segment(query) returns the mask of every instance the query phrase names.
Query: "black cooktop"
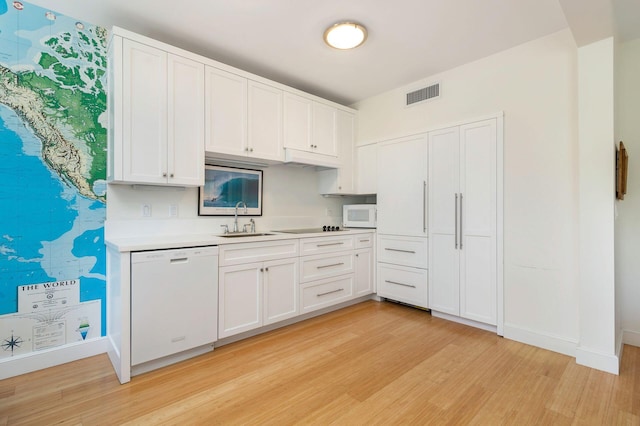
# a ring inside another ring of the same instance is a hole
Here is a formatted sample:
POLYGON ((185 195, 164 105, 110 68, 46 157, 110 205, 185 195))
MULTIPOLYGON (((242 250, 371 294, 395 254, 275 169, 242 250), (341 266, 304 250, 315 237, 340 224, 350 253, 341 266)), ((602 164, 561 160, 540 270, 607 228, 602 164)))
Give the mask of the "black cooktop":
POLYGON ((285 233, 302 234, 308 233, 331 232, 336 232, 347 231, 342 229, 338 226, 322 226, 324 227, 312 228, 298 229, 282 230, 276 231, 279 232, 285 233))

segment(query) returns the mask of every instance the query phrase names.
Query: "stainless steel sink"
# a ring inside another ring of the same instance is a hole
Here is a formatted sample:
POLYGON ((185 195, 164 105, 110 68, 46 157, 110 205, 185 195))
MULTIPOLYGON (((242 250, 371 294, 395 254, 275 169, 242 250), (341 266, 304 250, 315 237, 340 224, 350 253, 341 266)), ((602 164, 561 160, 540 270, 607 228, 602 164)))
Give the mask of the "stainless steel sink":
POLYGON ((237 233, 231 233, 219 235, 220 237, 229 238, 252 237, 265 236, 275 235, 277 234, 271 233, 249 233, 239 232, 237 233))

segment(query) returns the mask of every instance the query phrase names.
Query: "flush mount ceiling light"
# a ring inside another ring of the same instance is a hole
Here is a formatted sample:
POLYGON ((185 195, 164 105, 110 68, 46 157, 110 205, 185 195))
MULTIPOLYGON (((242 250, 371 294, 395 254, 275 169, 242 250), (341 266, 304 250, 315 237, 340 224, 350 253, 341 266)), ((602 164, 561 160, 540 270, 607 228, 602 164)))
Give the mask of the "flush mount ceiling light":
POLYGON ((365 27, 359 24, 352 22, 341 22, 333 25, 324 32, 324 41, 330 46, 334 48, 343 50, 350 49, 360 46, 367 38, 367 31, 365 27))

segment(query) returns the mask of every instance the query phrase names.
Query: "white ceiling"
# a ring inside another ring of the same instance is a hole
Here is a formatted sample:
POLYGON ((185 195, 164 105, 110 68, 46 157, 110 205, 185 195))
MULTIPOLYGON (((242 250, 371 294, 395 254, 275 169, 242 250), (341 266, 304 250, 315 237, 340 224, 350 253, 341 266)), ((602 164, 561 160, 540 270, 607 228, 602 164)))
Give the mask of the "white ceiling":
MULTIPOLYGON (((116 25, 343 104, 349 104, 566 28, 579 28, 584 40, 591 38, 591 28, 598 26, 598 33, 610 31, 609 19, 602 25, 602 8, 612 4, 639 12, 639 0, 322 0, 194 0, 187 2, 164 0, 30 0, 29 2, 78 19, 109 28, 116 25), (321 36, 328 25, 342 20, 356 20, 368 28, 369 38, 363 46, 352 51, 339 51, 326 47, 321 36)), ((626 13, 620 13, 623 19, 629 21, 627 38, 636 38, 639 24, 626 13)))

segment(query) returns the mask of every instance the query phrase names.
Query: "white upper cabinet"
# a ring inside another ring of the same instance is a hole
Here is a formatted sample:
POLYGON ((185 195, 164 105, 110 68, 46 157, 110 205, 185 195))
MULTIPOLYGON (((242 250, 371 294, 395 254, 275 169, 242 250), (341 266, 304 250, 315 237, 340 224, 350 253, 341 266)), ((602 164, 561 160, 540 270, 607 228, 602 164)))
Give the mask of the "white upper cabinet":
POLYGON ((318 172, 319 178, 318 182, 320 194, 352 194, 356 193, 355 182, 354 157, 354 146, 355 118, 354 114, 341 110, 337 110, 336 115, 336 140, 338 148, 339 167, 335 169, 329 169, 318 172))
POLYGON ((312 140, 313 152, 331 156, 338 156, 336 128, 337 114, 337 109, 331 106, 319 103, 314 101, 312 108, 312 140))
POLYGON ((206 151, 213 152, 240 155, 246 155, 247 137, 247 79, 242 77, 207 65, 206 70, 206 151))
POLYGON ((285 93, 284 102, 284 147, 298 150, 335 157, 338 155, 338 145, 336 132, 337 108, 291 93, 285 93))
POLYGON ((261 83, 249 80, 248 85, 248 141, 246 150, 249 156, 270 160, 283 161, 283 90, 261 83))
POLYGON ((377 165, 378 149, 377 144, 370 144, 368 145, 358 146, 355 151, 356 193, 359 194, 377 194, 377 165))
POLYGON ((377 200, 378 208, 377 229, 380 234, 423 237, 427 237, 427 134, 420 134, 388 141, 378 144, 378 185, 377 200))
POLYGON ((311 133, 312 111, 313 101, 309 99, 290 93, 285 93, 284 98, 284 147, 305 151, 313 151, 313 146, 311 133))
POLYGON ((268 85, 213 67, 207 67, 206 78, 206 151, 214 156, 218 154, 278 161, 283 161, 282 138, 282 105, 283 91, 268 85))
POLYGON ((204 65, 150 46, 115 36, 111 45, 110 58, 113 71, 111 75, 109 115, 111 120, 109 138, 109 182, 196 186, 204 184, 204 134, 203 127, 204 101, 204 65))
POLYGON ((168 55, 168 77, 169 81, 168 92, 168 158, 169 182, 197 186, 204 184, 204 153, 203 149, 205 128, 204 127, 204 68, 203 64, 174 55, 168 55))

